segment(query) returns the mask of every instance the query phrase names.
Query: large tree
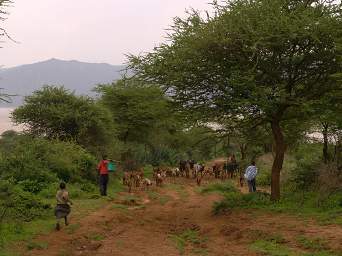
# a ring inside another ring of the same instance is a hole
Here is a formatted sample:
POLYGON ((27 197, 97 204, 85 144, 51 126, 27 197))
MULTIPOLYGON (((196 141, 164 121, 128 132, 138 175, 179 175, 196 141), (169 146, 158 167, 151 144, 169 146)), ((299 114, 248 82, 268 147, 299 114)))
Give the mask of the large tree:
POLYGON ((219 121, 234 116, 244 121, 249 120, 255 125, 269 122, 272 131, 275 148, 275 156, 272 168, 272 180, 271 197, 274 201, 280 198, 280 173, 282 168, 286 146, 283 131, 283 124, 289 120, 302 118, 313 103, 330 91, 341 89, 341 84, 335 83, 331 75, 341 71, 341 38, 342 32, 341 5, 330 1, 298 0, 231 0, 224 7, 214 3, 215 11, 214 15, 203 18, 198 12, 192 12, 187 19, 176 18, 168 41, 147 54, 140 56, 130 56, 130 66, 141 78, 164 86, 179 104, 202 114, 202 119, 219 121))
POLYGON ((106 147, 113 137, 113 123, 109 111, 90 98, 82 96, 77 96, 63 87, 45 86, 41 89, 36 91, 30 96, 25 97, 24 104, 16 109, 12 114, 12 120, 17 124, 23 125, 28 133, 35 136, 44 137, 49 139, 72 140, 90 149, 101 147, 106 147))
POLYGON ((113 121, 117 124, 117 128, 119 139, 126 143, 129 142, 140 142, 144 143, 148 137, 150 133, 154 131, 159 124, 169 117, 169 101, 158 87, 154 86, 149 86, 133 80, 120 80, 112 84, 98 86, 96 90, 101 96, 99 101, 111 111, 113 121))
POLYGON ((100 103, 110 110, 112 119, 116 126, 118 138, 122 143, 121 160, 125 162, 130 161, 134 158, 134 151, 141 146, 145 147, 145 153, 147 149, 155 151, 158 146, 155 142, 155 137, 164 137, 165 133, 172 132, 175 128, 176 123, 170 122, 173 116, 171 110, 170 100, 166 97, 159 87, 139 82, 133 79, 128 80, 120 80, 112 84, 98 86, 96 90, 100 96, 100 103))

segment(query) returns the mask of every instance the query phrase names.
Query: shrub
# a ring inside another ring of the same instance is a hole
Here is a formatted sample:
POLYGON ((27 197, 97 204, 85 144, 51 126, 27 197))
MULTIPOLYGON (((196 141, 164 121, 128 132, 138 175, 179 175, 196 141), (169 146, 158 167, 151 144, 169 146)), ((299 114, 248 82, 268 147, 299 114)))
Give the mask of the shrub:
POLYGON ((7 179, 13 178, 14 181, 19 183, 23 190, 34 193, 38 193, 47 187, 47 185, 62 180, 66 182, 81 183, 85 180, 91 181, 95 181, 96 174, 95 169, 96 159, 90 154, 80 147, 70 142, 50 141, 44 139, 25 137, 27 136, 18 136, 17 140, 12 149, 5 153, 0 151, 0 177, 7 179))
POLYGON ((44 216, 51 207, 51 206, 42 202, 37 196, 30 193, 22 190, 20 186, 13 185, 10 181, 0 181, 0 208, 4 218, 9 215, 17 220, 29 221, 35 218, 44 216))

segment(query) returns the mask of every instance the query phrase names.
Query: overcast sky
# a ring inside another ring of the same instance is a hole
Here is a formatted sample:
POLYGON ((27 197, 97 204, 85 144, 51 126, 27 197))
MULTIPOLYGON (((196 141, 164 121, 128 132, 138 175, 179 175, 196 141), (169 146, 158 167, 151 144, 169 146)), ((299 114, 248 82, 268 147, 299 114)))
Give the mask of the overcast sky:
POLYGON ((138 53, 150 50, 156 45, 164 40, 165 30, 172 22, 172 18, 176 16, 184 16, 185 10, 190 7, 200 10, 210 9, 209 0, 85 0, 14 0, 14 5, 9 9, 10 14, 3 25, 14 39, 21 43, 17 44, 9 41, 1 45, 0 54, 1 58, 0 65, 8 67, 40 61, 52 58, 56 58, 68 60, 72 59, 89 62, 104 62, 112 64, 122 64, 125 60, 125 53, 138 53))

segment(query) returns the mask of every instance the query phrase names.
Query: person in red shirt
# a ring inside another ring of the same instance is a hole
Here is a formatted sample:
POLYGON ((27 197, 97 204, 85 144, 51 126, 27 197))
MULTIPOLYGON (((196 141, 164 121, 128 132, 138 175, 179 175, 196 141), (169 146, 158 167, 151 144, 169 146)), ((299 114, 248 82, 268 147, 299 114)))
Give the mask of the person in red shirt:
POLYGON ((97 167, 97 169, 99 173, 99 178, 100 192, 102 196, 107 196, 107 187, 109 179, 109 174, 108 176, 109 171, 108 170, 108 166, 109 160, 108 160, 106 155, 104 155, 102 160, 99 163, 97 167))

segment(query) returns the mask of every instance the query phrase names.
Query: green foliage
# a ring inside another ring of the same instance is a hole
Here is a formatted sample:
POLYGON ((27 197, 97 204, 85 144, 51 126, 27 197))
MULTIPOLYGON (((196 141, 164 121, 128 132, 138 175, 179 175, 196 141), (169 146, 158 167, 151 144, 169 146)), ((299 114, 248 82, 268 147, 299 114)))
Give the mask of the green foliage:
POLYGON ((50 139, 73 140, 82 145, 89 148, 97 148, 107 144, 111 141, 113 134, 113 124, 109 113, 106 109, 95 103, 92 99, 85 97, 78 96, 62 87, 46 86, 39 90, 35 91, 32 95, 25 98, 24 105, 17 108, 12 114, 12 120, 17 124, 24 124, 30 134, 50 139))
MULTIPOLYGON (((0 176, 7 179, 12 178, 22 186, 24 190, 36 193, 42 190, 47 184, 55 182, 59 179, 68 182, 80 182, 85 179, 95 181, 95 167, 96 161, 93 156, 80 147, 72 143, 56 141, 50 141, 38 138, 34 139, 29 137, 19 136, 10 151, 0 152, 1 161, 0 164, 0 176)), ((0 147, 1 149, 1 140, 0 147)))
MULTIPOLYGON (((272 130, 277 155, 272 172, 276 174, 281 171, 286 143, 295 144, 305 131, 305 122, 309 120, 313 107, 328 93, 338 93, 341 89, 342 83, 336 81, 335 75, 340 74, 342 69, 342 59, 341 34, 342 22, 340 18, 342 11, 339 4, 331 1, 327 4, 318 1, 310 2, 305 1, 267 0, 244 1, 238 0, 222 4, 214 3, 214 14, 205 18, 199 13, 193 10, 185 19, 176 18, 168 37, 168 41, 147 54, 140 56, 130 56, 130 66, 141 79, 160 85, 166 90, 170 91, 174 101, 197 117, 196 122, 219 122, 226 121, 236 127, 235 121, 251 130, 260 125, 271 124, 268 131, 272 130), (286 131, 285 142, 282 136, 286 131)), ((280 195, 279 179, 273 182, 272 199, 279 199, 280 195)))
POLYGON ((197 247, 195 246, 199 247, 200 245, 205 243, 207 239, 205 238, 200 237, 200 235, 198 231, 189 229, 187 229, 182 232, 183 233, 170 235, 170 239, 174 241, 179 252, 182 256, 185 252, 185 248, 190 245, 190 246, 197 247))
POLYGON ((132 81, 126 81, 122 80, 110 85, 103 85, 98 87, 97 90, 101 95, 101 101, 111 112, 112 118, 117 126, 118 135, 119 139, 125 142, 146 142, 146 138, 150 135, 153 129, 164 120, 169 117, 169 102, 158 87, 152 86, 148 86, 132 81))
POLYGON ((309 249, 315 251, 320 251, 328 249, 327 243, 321 238, 317 238, 311 239, 306 237, 302 235, 301 235, 296 238, 296 239, 299 245, 305 249, 309 249))
POLYGON ((176 101, 195 111, 200 111, 206 116, 215 113, 221 117, 241 111, 244 116, 261 116, 283 115, 285 110, 290 109, 286 115, 293 118, 295 114, 292 110, 307 110, 307 104, 319 99, 323 94, 333 89, 335 85, 326 80, 330 75, 340 71, 340 63, 341 50, 339 46, 341 23, 334 13, 342 12, 337 5, 305 5, 303 0, 292 6, 285 0, 260 0, 256 1, 236 1, 223 5, 214 5, 216 14, 206 19, 196 12, 190 13, 186 19, 176 18, 168 41, 144 56, 130 56, 131 67, 143 78, 171 89, 176 101))
POLYGON ((201 160, 210 159, 212 155, 212 149, 216 142, 212 140, 212 130, 208 128, 201 128, 193 127, 185 129, 187 121, 184 116, 174 109, 174 104, 163 92, 159 87, 132 80, 121 80, 111 85, 102 85, 97 87, 96 90, 100 95, 100 102, 111 111, 113 121, 116 125, 118 134, 118 138, 122 144, 120 150, 122 162, 134 159, 134 163, 125 164, 124 169, 132 169, 148 164, 155 166, 162 165, 176 165, 181 158, 189 158, 201 160))
POLYGON ((234 209, 245 209, 249 208, 254 209, 260 209, 278 212, 286 212, 298 215, 313 217, 319 220, 322 224, 335 223, 342 224, 342 220, 341 216, 342 210, 341 202, 342 200, 342 195, 338 194, 326 200, 325 205, 318 205, 317 201, 319 197, 319 193, 315 192, 308 193, 303 197, 302 193, 290 192, 286 192, 283 198, 277 202, 270 201, 270 195, 266 193, 259 193, 261 192, 246 194, 242 194, 238 192, 224 193, 224 199, 214 203, 213 210, 214 214, 217 214, 234 209))
POLYGON ((215 202, 213 210, 214 214, 218 214, 227 210, 230 210, 236 208, 266 208, 269 206, 275 204, 270 201, 270 195, 265 193, 261 193, 259 192, 247 194, 242 194, 238 192, 230 192, 232 193, 225 194, 225 198, 221 201, 219 202, 215 202))
POLYGON ((0 184, 0 225, 3 220, 9 216, 18 219, 16 220, 30 221, 35 218, 45 216, 47 211, 51 209, 50 205, 45 203, 38 197, 28 192, 24 191, 19 187, 15 186, 11 183, 7 181, 1 181, 0 184))
POLYGON ((283 244, 281 244, 275 241, 272 241, 259 239, 252 243, 250 247, 251 250, 261 253, 265 255, 274 256, 337 256, 341 254, 339 253, 332 252, 323 249, 315 250, 312 252, 303 252, 289 247, 283 244))
POLYGON ((230 182, 226 182, 224 183, 214 183, 207 186, 201 189, 201 193, 213 193, 213 192, 222 194, 231 193, 237 193, 237 190, 235 186, 230 182))
POLYGON ((92 233, 88 235, 87 234, 87 238, 94 241, 100 241, 106 238, 101 234, 96 233, 92 233))
POLYGON ((319 174, 318 170, 322 163, 320 149, 320 144, 302 144, 298 148, 294 154, 296 158, 296 163, 297 167, 292 170, 289 174, 290 176, 289 178, 292 185, 296 189, 300 191, 306 191, 310 189, 316 182, 319 174))
POLYGON ((29 241, 26 246, 28 250, 35 250, 33 249, 40 250, 44 250, 48 248, 48 243, 46 242, 39 242, 29 241))

